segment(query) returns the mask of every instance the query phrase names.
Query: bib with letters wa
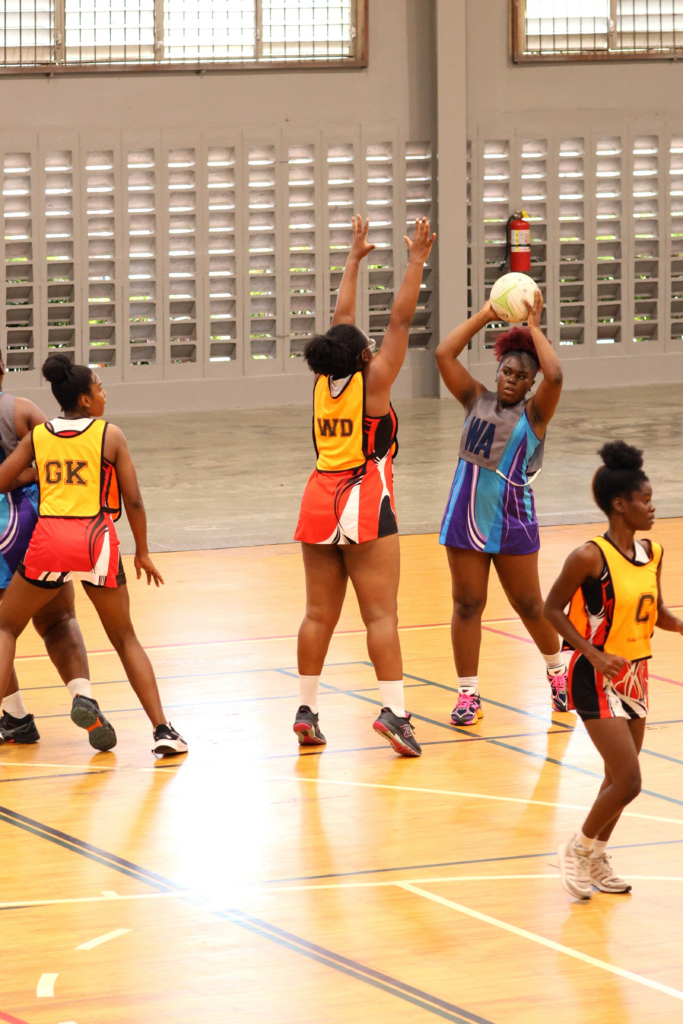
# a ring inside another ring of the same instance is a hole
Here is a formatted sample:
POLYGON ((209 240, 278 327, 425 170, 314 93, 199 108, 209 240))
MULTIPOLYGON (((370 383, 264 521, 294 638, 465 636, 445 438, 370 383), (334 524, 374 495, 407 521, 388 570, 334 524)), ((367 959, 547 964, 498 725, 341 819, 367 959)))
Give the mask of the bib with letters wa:
POLYGON ((82 432, 72 436, 59 435, 50 430, 47 424, 41 424, 33 428, 32 435, 40 494, 39 513, 40 517, 77 518, 95 518, 102 508, 103 453, 104 441, 107 422, 96 418, 82 432))
POLYGON ((364 424, 365 386, 363 372, 358 371, 353 373, 337 397, 333 396, 331 389, 331 377, 321 375, 316 382, 314 389, 313 437, 317 456, 317 469, 322 472, 338 472, 361 468, 366 462, 364 424))
MULTIPOLYGON (((514 432, 520 419, 525 413, 527 403, 525 399, 512 406, 500 406, 495 392, 485 391, 476 400, 465 421, 458 456, 465 461, 496 472, 514 432)), ((539 471, 543 465, 544 437, 531 457, 526 468, 529 475, 539 471)))

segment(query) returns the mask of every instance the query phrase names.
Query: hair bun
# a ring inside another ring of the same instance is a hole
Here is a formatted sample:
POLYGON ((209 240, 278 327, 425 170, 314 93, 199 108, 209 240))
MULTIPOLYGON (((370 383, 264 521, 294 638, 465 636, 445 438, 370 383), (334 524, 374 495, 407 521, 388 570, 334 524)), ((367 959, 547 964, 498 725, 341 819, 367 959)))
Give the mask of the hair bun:
POLYGON ((605 466, 610 470, 641 470, 643 465, 643 452, 621 440, 605 443, 598 453, 602 459, 605 466))
POLYGON ((43 375, 50 383, 57 384, 64 382, 69 377, 72 366, 71 362, 68 356, 62 353, 56 353, 49 356, 43 365, 42 369, 43 375))

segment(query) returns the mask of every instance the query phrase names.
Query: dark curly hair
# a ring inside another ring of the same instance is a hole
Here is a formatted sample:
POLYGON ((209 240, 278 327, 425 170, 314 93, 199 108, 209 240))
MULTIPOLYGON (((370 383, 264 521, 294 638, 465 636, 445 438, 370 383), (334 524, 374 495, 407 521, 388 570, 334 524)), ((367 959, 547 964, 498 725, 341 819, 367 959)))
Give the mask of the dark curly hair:
POLYGON ((643 452, 621 440, 605 443, 598 453, 603 460, 603 464, 595 473, 592 484, 593 495, 596 503, 606 516, 610 515, 613 498, 624 496, 630 500, 633 491, 640 490, 643 483, 647 482, 648 478, 643 469, 643 452))
POLYGON ((54 353, 47 358, 43 365, 42 370, 43 376, 52 384, 52 392, 64 412, 71 411, 77 407, 80 396, 89 392, 94 379, 92 371, 88 366, 73 364, 65 353, 54 353))
POLYGON ((507 355, 516 355, 523 359, 531 359, 534 365, 534 373, 540 368, 540 363, 533 340, 531 332, 528 328, 514 326, 509 330, 499 335, 493 349, 498 365, 507 355))
POLYGON ((333 326, 323 335, 316 335, 305 344, 303 356, 313 373, 339 378, 347 377, 356 370, 358 357, 368 344, 365 334, 355 326, 350 324, 338 324, 333 326))

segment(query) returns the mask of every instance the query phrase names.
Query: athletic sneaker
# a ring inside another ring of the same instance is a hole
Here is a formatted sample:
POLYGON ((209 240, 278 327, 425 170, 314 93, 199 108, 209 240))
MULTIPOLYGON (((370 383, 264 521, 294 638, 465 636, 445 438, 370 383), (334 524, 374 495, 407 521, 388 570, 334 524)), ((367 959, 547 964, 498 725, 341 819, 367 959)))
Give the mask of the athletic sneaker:
POLYGON ((1 742, 24 744, 31 744, 39 741, 40 735, 35 723, 33 714, 28 714, 22 718, 16 718, 5 711, 0 719, 0 732, 1 742))
POLYGON ((568 705, 568 693, 567 689, 568 677, 567 669, 557 673, 553 673, 548 668, 547 673, 547 677, 551 690, 552 709, 557 712, 566 712, 569 710, 568 705))
POLYGON ((77 695, 72 702, 71 719, 78 727, 88 730, 89 740, 92 747, 99 751, 106 751, 111 749, 116 745, 117 741, 115 730, 102 713, 96 700, 92 698, 77 695))
POLYGON ((302 705, 298 709, 293 727, 293 730, 297 736, 299 744, 303 746, 312 745, 314 746, 326 744, 326 739, 319 729, 319 714, 312 712, 310 707, 306 705, 302 705))
POLYGON ((483 717, 483 711, 481 703, 481 698, 479 694, 464 694, 459 694, 457 703, 451 714, 451 721, 454 726, 469 726, 478 724, 479 719, 483 717))
POLYGON ((155 745, 152 749, 153 753, 167 756, 171 756, 186 753, 188 750, 188 744, 173 727, 170 723, 158 725, 154 731, 154 741, 155 745))
POLYGON ((603 892, 610 893, 627 893, 631 891, 632 886, 616 875, 609 863, 611 857, 604 851, 601 855, 593 855, 590 859, 590 875, 593 886, 603 892))
POLYGON ((582 853, 577 849, 574 837, 570 842, 559 847, 558 854, 562 883, 565 889, 575 898, 587 900, 591 898, 592 888, 590 853, 582 853))
POLYGON ((404 756, 416 757, 421 756, 422 751, 414 736, 414 728, 410 722, 410 714, 403 717, 396 716, 389 707, 383 707, 379 716, 373 724, 373 729, 391 744, 395 751, 404 756))

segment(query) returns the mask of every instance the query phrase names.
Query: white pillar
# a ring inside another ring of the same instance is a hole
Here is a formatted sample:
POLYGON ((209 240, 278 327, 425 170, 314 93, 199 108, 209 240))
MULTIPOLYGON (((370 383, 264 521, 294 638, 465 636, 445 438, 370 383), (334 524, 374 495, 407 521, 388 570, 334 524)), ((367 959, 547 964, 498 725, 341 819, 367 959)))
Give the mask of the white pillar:
MULTIPOLYGON (((439 318, 440 337, 444 336, 467 316, 467 196, 466 192, 467 134, 467 83, 466 0, 436 0, 437 28, 437 164, 438 186, 439 318)), ((451 396, 440 381, 440 396, 451 396)), ((467 350, 460 358, 467 359, 467 350)))

